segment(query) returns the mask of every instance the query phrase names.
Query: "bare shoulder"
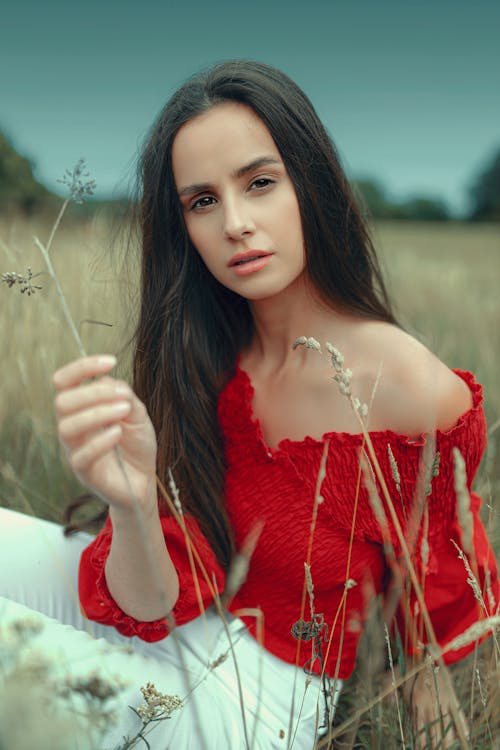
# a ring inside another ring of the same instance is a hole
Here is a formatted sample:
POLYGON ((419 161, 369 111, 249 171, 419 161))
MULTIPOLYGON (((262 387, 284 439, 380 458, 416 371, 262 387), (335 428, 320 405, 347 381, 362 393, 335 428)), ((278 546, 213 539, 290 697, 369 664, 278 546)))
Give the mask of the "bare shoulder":
POLYGON ((372 406, 369 429, 390 429, 398 433, 413 436, 436 429, 447 430, 456 424, 460 417, 472 407, 472 395, 466 383, 425 346, 409 334, 391 324, 371 322, 359 328, 359 341, 364 353, 359 363, 358 375, 360 388, 366 398, 368 382, 374 383, 379 369, 380 374, 372 406))

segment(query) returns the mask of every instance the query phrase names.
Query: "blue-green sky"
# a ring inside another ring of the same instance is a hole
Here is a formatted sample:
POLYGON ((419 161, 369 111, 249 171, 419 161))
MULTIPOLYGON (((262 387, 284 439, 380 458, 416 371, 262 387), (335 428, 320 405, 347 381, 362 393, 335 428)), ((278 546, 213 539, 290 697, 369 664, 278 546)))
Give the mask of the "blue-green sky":
POLYGON ((500 3, 496 0, 257 0, 139 0, 131 1, 12 0, 3 3, 0 19, 0 125, 20 151, 34 160, 38 178, 54 189, 63 170, 84 155, 103 198, 127 182, 137 147, 159 109, 176 87, 195 70, 214 62, 235 57, 256 59, 280 67, 305 89, 334 139, 350 176, 373 175, 382 181, 392 198, 401 199, 418 192, 443 197, 456 213, 466 208, 467 186, 500 145, 500 3))

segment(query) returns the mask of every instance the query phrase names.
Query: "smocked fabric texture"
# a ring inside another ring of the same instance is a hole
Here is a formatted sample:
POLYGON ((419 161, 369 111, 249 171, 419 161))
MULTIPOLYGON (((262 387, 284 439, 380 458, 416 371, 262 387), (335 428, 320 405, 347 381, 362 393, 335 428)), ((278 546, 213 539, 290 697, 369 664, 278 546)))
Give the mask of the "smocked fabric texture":
MULTIPOLYGON (((244 620, 250 632, 257 637, 257 619, 261 622, 264 647, 288 663, 310 664, 316 639, 297 639, 297 622, 310 620, 309 600, 304 603, 304 564, 307 558, 319 469, 326 441, 328 446, 325 478, 322 483, 310 559, 315 611, 325 623, 319 634, 330 641, 326 672, 344 679, 353 671, 358 643, 371 600, 386 588, 392 572, 384 550, 399 563, 403 560, 402 547, 379 480, 373 476, 388 524, 384 532, 371 505, 360 468, 360 455, 369 453, 362 434, 327 432, 322 439, 282 440, 275 451, 265 444, 260 424, 252 412, 253 387, 247 373, 237 365, 234 375, 219 396, 218 415, 224 439, 227 467, 225 500, 238 549, 256 528, 262 529, 245 579, 229 608, 244 620)), ((453 448, 458 448, 464 458, 473 524, 474 564, 489 615, 498 609, 499 595, 497 565, 479 515, 481 499, 470 489, 487 444, 482 388, 469 371, 453 370, 469 386, 474 404, 451 429, 410 437, 387 430, 370 433, 371 442, 420 581, 438 644, 444 646, 486 614, 467 581, 468 575, 453 542, 463 549, 454 483, 453 448), (427 443, 435 439, 433 451, 424 451, 427 443), (417 508, 415 497, 426 498, 417 508)), ((108 593, 103 567, 111 544, 112 530, 110 521, 82 555, 80 567, 80 601, 87 618, 113 625, 124 635, 137 635, 148 641, 160 640, 169 632, 165 621, 139 622, 122 611, 108 593)), ((166 543, 180 579, 180 596, 173 612, 177 625, 189 621, 199 615, 199 605, 187 554, 184 534, 172 517, 161 518, 166 543)), ((406 588, 395 617, 408 652, 416 651, 419 641, 426 640, 413 587, 406 588)), ((214 576, 221 593, 225 576, 193 518, 187 518, 189 534, 210 576, 214 576)), ((198 569, 198 579, 205 607, 212 603, 211 589, 198 569)), ((444 654, 447 664, 459 659, 473 649, 474 643, 444 654)), ((313 672, 322 670, 318 658, 312 662, 313 672)))

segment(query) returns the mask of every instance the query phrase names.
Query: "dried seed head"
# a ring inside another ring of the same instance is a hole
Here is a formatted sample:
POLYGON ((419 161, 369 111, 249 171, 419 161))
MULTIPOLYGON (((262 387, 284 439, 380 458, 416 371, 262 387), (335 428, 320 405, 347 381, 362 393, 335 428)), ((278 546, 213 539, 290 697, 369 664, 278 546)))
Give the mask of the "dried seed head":
POLYGON ((209 668, 212 670, 218 667, 218 666, 226 661, 229 655, 228 651, 221 653, 214 661, 209 663, 209 668))
POLYGON ((353 397, 351 402, 353 407, 354 411, 364 418, 368 415, 368 406, 364 403, 360 402, 360 399, 356 397, 353 397))
POLYGON ((426 487, 425 491, 427 496, 431 495, 432 491, 432 479, 439 475, 440 457, 440 453, 438 450, 434 455, 430 469, 426 478, 426 487))
POLYGON ((19 290, 22 294, 26 293, 28 297, 32 295, 38 290, 42 290, 42 286, 36 285, 32 283, 32 279, 41 274, 39 273, 33 274, 31 267, 28 267, 25 275, 19 274, 15 272, 7 272, 2 274, 1 281, 7 284, 10 289, 17 284, 20 287, 19 290))
POLYGON ((305 573, 305 577, 306 587, 309 599, 310 608, 311 614, 311 618, 314 618, 314 587, 311 574, 311 567, 305 561, 304 565, 305 573))
POLYGON ((146 703, 137 708, 136 712, 140 717, 144 723, 160 717, 164 718, 168 718, 173 711, 183 706, 182 700, 176 695, 170 695, 164 694, 158 691, 153 683, 149 682, 146 685, 140 688, 146 703))
POLYGON ((339 390, 342 394, 348 396, 348 397, 352 395, 351 385, 352 371, 348 368, 344 369, 340 368, 336 368, 336 374, 332 377, 338 384, 339 390))
POLYGON ((440 459, 440 453, 439 451, 435 453, 431 468, 431 478, 433 478, 439 475, 440 459))
POLYGON ((292 346, 293 351, 294 350, 300 346, 305 345, 306 345, 307 341, 307 337, 303 336, 298 337, 292 346))
POLYGON ((74 693, 78 693, 88 697, 94 698, 103 703, 115 696, 123 689, 124 685, 118 677, 114 677, 112 681, 103 679, 98 672, 94 671, 86 677, 71 678, 67 678, 65 682, 65 687, 74 693))
POLYGON ((85 169, 85 160, 82 156, 76 163, 72 170, 66 170, 62 178, 56 180, 60 183, 65 185, 69 191, 69 197, 77 203, 83 203, 86 196, 92 196, 95 190, 96 186, 95 180, 86 178, 90 177, 90 173, 85 169))
POLYGON ((343 371, 342 375, 342 379, 345 383, 349 384, 351 380, 352 376, 352 370, 346 367, 343 371))
POLYGON ((401 481, 397 463, 391 448, 391 444, 387 444, 389 460, 390 464, 392 473, 398 492, 401 492, 401 481))
POLYGON ((310 597, 314 597, 314 588, 312 580, 311 571, 311 566, 305 562, 304 564, 305 574, 306 585, 308 593, 310 597))
POLYGON ((291 348, 295 350, 299 346, 305 346, 305 348, 313 349, 313 350, 321 352, 321 346, 319 342, 315 338, 311 337, 299 336, 301 337, 297 338, 291 348))
POLYGON ((342 353, 337 349, 329 342, 325 342, 325 347, 331 356, 332 365, 338 373, 342 368, 344 363, 344 357, 342 353))
POLYGON ((169 467, 168 472, 168 479, 169 487, 172 497, 173 502, 176 509, 181 516, 183 515, 183 511, 182 506, 180 500, 179 492, 171 471, 169 467))
POLYGON ((429 558, 429 546, 427 537, 422 539, 421 548, 421 556, 424 569, 427 567, 429 558))
POLYGON ((18 281, 19 278, 21 278, 20 275, 15 272, 6 272, 2 274, 1 278, 2 282, 6 283, 8 286, 10 288, 15 285, 18 281))
POLYGON ((491 579, 491 575, 490 571, 487 566, 485 569, 485 584, 488 601, 489 608, 491 613, 497 612, 497 604, 492 590, 491 579))
POLYGON ((314 631, 313 622, 305 621, 300 617, 291 627, 291 633, 293 637, 297 640, 302 640, 307 641, 311 640, 314 636, 314 631))
POLYGON ((479 639, 488 633, 497 630, 500 626, 500 615, 496 615, 476 622, 447 644, 443 649, 443 654, 451 650, 457 650, 479 639))
POLYGON ((424 571, 426 571, 429 560, 429 546, 428 541, 429 519, 429 512, 428 503, 426 503, 423 515, 423 529, 421 545, 421 557, 424 571))
POLYGON ((344 382, 345 381, 340 380, 338 383, 339 391, 340 391, 342 395, 350 396, 351 394, 351 389, 349 385, 344 382))
POLYGON ((457 550, 458 556, 462 561, 467 574, 467 582, 471 587, 477 601, 481 604, 486 612, 486 609, 480 585, 476 577, 473 572, 468 559, 464 552, 453 539, 450 540, 457 550))
POLYGON ((306 347, 317 351, 321 351, 321 346, 319 342, 315 339, 312 337, 307 338, 306 347))

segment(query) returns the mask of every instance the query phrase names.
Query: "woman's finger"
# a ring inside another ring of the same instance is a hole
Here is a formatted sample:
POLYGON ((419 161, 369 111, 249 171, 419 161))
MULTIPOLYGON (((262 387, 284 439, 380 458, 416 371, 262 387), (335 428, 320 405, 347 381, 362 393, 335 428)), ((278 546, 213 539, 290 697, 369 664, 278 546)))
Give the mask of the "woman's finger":
POLYGON ((91 355, 74 361, 66 365, 55 372, 53 376, 53 384, 57 390, 74 387, 79 385, 84 381, 97 376, 105 374, 115 367, 117 362, 116 358, 112 355, 91 355))
POLYGON ((131 402, 123 400, 112 404, 106 404, 82 411, 60 419, 58 429, 60 440, 64 443, 69 443, 73 440, 77 439, 89 432, 93 432, 106 427, 125 418, 130 412, 132 407, 131 402))
POLYGON ((72 452, 68 459, 72 468, 77 474, 86 470, 97 460, 101 458, 118 444, 122 435, 122 429, 119 423, 108 427, 102 430, 91 439, 83 444, 81 448, 72 452))
POLYGON ((102 378, 98 381, 90 384, 64 390, 58 393, 54 401, 57 415, 62 417, 104 402, 109 402, 127 399, 132 400, 132 391, 128 384, 123 381, 114 380, 110 378, 102 378))

